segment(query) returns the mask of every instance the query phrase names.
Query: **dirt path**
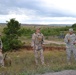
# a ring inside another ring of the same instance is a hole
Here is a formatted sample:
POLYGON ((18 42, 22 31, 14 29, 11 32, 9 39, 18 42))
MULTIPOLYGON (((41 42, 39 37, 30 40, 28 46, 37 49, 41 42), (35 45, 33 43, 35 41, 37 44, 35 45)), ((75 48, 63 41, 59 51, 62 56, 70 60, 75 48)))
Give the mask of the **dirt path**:
POLYGON ((76 70, 64 70, 66 71, 56 72, 52 73, 40 74, 41 75, 76 75, 76 70))
MULTIPOLYGON (((65 46, 61 47, 63 46, 49 46, 49 47, 44 45, 43 49, 44 47, 44 50, 65 50, 65 46)), ((46 40, 45 39, 44 44, 54 44, 61 45, 65 45, 65 43, 60 41, 50 41, 46 40)), ((32 47, 30 45, 26 45, 21 48, 27 50, 32 50, 32 47)))
POLYGON ((50 43, 54 44, 58 44, 59 45, 64 44, 65 46, 65 43, 60 41, 51 41, 45 40, 45 43, 43 44, 52 44, 50 43))

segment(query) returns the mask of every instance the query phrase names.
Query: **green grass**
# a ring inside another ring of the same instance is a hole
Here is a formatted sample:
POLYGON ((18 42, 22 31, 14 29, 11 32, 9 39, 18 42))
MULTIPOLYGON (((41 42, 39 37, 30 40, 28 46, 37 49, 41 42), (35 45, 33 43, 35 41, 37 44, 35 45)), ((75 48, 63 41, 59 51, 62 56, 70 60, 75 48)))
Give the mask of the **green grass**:
MULTIPOLYGON (((55 51, 57 50, 51 51, 46 51, 44 52, 45 62, 46 65, 44 66, 41 65, 39 60, 39 66, 36 66, 35 63, 34 59, 34 55, 33 51, 20 50, 22 51, 12 52, 7 52, 8 56, 10 56, 12 60, 12 66, 4 68, 0 68, 0 72, 1 74, 0 75, 32 75, 41 74, 49 72, 55 72, 63 70, 67 70, 72 69, 73 70, 74 69, 75 71, 76 67, 76 63, 72 58, 72 64, 70 65, 71 66, 67 65, 66 56, 66 52, 64 51, 55 51)), ((30 45, 31 41, 31 36, 23 36, 18 39, 22 40, 22 42, 25 42, 25 45, 30 45)), ((58 39, 53 37, 54 38, 48 37, 49 39, 47 40, 51 39, 49 40, 60 41, 64 41, 62 39, 58 39)), ((0 26, 0 32, 2 32, 4 27, 6 26, 0 26)), ((60 45, 50 44, 48 45, 45 46, 58 46, 60 45)), ((30 25, 29 27, 27 26, 22 26, 22 28, 26 27, 30 28, 30 25)), ((34 28, 33 26, 32 28, 34 28)), ((46 28, 45 26, 44 28, 46 28)), ((62 46, 64 46, 63 44, 62 46)))
POLYGON ((4 32, 3 31, 3 28, 7 26, 0 25, 0 33, 4 32))
POLYGON ((12 66, 4 68, 0 68, 0 73, 3 73, 5 75, 30 75, 43 74, 49 72, 55 72, 63 70, 67 70, 72 69, 73 70, 74 69, 75 71, 76 67, 76 64, 74 60, 72 58, 72 63, 69 67, 69 65, 67 65, 66 59, 66 55, 65 51, 55 51, 57 50, 51 51, 46 51, 44 52, 45 60, 46 65, 44 66, 41 65, 39 60, 39 66, 36 66, 34 60, 34 56, 33 51, 29 51, 23 50, 22 51, 14 52, 9 52, 7 53, 9 57, 10 56, 12 60, 12 66))

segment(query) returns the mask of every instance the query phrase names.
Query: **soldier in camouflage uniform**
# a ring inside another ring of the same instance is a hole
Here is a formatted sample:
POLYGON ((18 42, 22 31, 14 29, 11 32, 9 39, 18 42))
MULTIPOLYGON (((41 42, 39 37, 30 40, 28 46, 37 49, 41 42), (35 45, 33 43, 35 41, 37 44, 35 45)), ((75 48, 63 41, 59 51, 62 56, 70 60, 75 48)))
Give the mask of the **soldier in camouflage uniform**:
POLYGON ((4 58, 2 52, 2 42, 0 38, 0 66, 3 67, 4 67, 4 58))
POLYGON ((32 36, 32 44, 31 44, 34 50, 35 58, 36 65, 38 65, 38 58, 40 57, 42 65, 44 65, 44 60, 43 51, 43 47, 44 37, 42 33, 40 33, 40 28, 38 27, 37 26, 36 31, 32 36), (38 53, 39 53, 39 54, 38 55, 38 53))
POLYGON ((64 40, 66 44, 66 49, 67 55, 67 59, 69 63, 70 64, 71 64, 70 62, 71 56, 72 51, 75 59, 76 61, 76 45, 75 47, 76 41, 76 36, 73 32, 73 29, 71 28, 70 27, 69 31, 68 35, 67 33, 64 40))

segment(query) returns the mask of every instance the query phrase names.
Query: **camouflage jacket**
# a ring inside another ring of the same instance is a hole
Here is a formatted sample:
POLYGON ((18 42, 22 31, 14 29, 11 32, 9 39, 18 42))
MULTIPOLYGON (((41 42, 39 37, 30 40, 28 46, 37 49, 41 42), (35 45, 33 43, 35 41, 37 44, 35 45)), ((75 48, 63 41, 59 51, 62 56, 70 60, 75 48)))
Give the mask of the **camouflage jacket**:
POLYGON ((38 50, 41 49, 42 49, 42 45, 44 41, 44 37, 42 33, 34 33, 32 36, 32 41, 31 46, 38 50))
POLYGON ((65 38, 64 39, 65 42, 67 47, 72 46, 74 46, 74 44, 76 41, 76 35, 75 34, 69 35, 71 34, 66 34, 65 38), (68 38, 70 41, 68 43, 68 38))

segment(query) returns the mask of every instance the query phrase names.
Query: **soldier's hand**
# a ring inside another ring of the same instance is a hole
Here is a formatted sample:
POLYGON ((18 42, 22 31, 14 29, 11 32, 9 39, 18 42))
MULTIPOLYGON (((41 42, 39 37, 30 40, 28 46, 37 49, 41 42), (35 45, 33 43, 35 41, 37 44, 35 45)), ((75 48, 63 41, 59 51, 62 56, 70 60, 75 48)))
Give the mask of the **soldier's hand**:
POLYGON ((68 39, 68 42, 70 42, 70 39, 68 39))
POLYGON ((73 43, 75 46, 76 42, 73 43))
POLYGON ((42 47, 44 47, 44 45, 42 43, 42 47))

